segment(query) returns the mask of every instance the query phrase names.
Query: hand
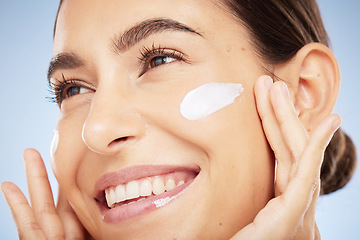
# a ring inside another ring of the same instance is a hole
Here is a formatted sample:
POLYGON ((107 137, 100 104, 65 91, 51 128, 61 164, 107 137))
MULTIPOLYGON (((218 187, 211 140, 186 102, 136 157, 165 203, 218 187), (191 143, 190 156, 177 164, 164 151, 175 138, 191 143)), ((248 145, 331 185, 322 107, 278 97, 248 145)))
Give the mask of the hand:
POLYGON ((322 121, 317 128, 313 130, 310 137, 299 119, 288 93, 286 85, 282 82, 273 83, 272 79, 268 76, 264 76, 259 78, 255 86, 255 93, 257 106, 265 134, 274 153, 277 163, 275 189, 275 196, 258 214, 252 222, 231 238, 231 240, 250 239, 320 239, 320 235, 315 220, 315 212, 320 190, 320 171, 325 149, 335 132, 341 124, 341 118, 337 115, 331 115, 322 121))
POLYGON ((90 237, 78 219, 63 193, 59 190, 59 195, 57 207, 55 206, 51 189, 44 163, 39 153, 33 149, 26 149, 23 154, 25 165, 29 191, 31 206, 22 192, 16 185, 10 182, 1 183, 1 189, 10 208, 19 233, 19 239, 35 239, 39 240, 46 239, 89 239, 90 237))

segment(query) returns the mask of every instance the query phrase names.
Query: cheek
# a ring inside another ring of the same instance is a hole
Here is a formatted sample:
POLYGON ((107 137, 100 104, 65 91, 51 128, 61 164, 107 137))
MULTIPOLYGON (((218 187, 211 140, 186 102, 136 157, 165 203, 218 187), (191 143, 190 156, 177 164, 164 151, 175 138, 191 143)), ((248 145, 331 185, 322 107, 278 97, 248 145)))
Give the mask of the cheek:
POLYGON ((224 225, 233 226, 234 229, 244 226, 253 220, 256 215, 266 204, 271 198, 273 194, 274 164, 273 157, 265 137, 263 133, 260 121, 256 117, 256 113, 252 114, 248 114, 244 119, 244 115, 240 113, 233 113, 233 119, 229 119, 227 127, 223 129, 222 133, 217 135, 216 146, 214 143, 210 157, 209 166, 210 171, 209 179, 214 189, 212 198, 215 206, 219 201, 223 207, 213 214, 217 215, 222 214, 224 225))
POLYGON ((67 115, 61 114, 59 121, 57 125, 57 129, 53 139, 51 150, 54 153, 52 159, 52 167, 55 175, 60 185, 68 191, 72 191, 76 189, 78 171, 85 153, 86 151, 86 147, 83 143, 81 136, 83 123, 87 115, 86 110, 81 108, 79 111, 75 111, 67 115), (57 138, 57 144, 55 143, 57 138))
MULTIPOLYGON (((214 206, 211 208, 216 211, 216 207, 220 202, 223 207, 221 212, 215 212, 214 215, 223 216, 223 224, 228 220, 227 224, 230 226, 236 223, 243 226, 249 223, 261 208, 262 209, 272 196, 273 191, 274 163, 272 154, 263 131, 261 122, 258 116, 252 91, 246 89, 243 92, 238 90, 238 94, 242 93, 240 97, 235 100, 231 99, 230 104, 220 110, 207 115, 199 121, 187 121, 189 125, 196 125, 192 133, 198 137, 197 142, 201 144, 209 156, 209 160, 206 164, 210 185, 213 189, 210 199, 214 206)), ((191 106, 197 105, 196 101, 191 106)), ((212 96, 217 94, 215 91, 212 96)))
POLYGON ((86 190, 84 182, 88 181, 93 182, 93 179, 86 176, 92 176, 92 172, 88 170, 87 175, 83 174, 91 164, 93 159, 89 160, 88 150, 82 139, 82 128, 88 113, 88 107, 83 108, 79 108, 66 116, 62 115, 57 125, 58 135, 58 145, 53 158, 53 169, 59 185, 79 218, 83 225, 89 229, 96 229, 96 227, 92 225, 92 211, 89 211, 89 202, 91 199, 85 194, 86 190))

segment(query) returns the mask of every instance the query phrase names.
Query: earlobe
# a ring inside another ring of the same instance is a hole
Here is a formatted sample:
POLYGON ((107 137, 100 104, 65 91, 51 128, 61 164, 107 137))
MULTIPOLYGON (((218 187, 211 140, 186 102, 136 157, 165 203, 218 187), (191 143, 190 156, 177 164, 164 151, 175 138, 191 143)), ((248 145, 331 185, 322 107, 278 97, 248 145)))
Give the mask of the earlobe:
POLYGON ((309 132, 320 123, 325 117, 331 113, 336 101, 338 95, 340 84, 340 74, 338 65, 336 59, 330 49, 324 45, 319 43, 310 43, 299 50, 295 57, 286 64, 283 65, 278 73, 282 75, 284 80, 288 81, 289 88, 292 93, 294 105, 300 119, 309 132), (283 71, 287 72, 290 79, 286 78, 283 71))

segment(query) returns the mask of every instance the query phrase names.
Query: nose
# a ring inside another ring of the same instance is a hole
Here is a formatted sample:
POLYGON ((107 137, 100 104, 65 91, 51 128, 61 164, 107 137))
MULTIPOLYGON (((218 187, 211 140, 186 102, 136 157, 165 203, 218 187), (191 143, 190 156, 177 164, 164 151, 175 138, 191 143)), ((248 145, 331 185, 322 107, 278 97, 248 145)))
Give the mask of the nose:
POLYGON ((84 123, 82 131, 82 139, 86 146, 92 151, 96 153, 108 155, 114 154, 121 150, 125 145, 134 144, 142 138, 145 132, 145 126, 144 121, 129 99, 128 101, 117 92, 113 90, 100 92, 99 88, 92 99, 91 108, 84 123))

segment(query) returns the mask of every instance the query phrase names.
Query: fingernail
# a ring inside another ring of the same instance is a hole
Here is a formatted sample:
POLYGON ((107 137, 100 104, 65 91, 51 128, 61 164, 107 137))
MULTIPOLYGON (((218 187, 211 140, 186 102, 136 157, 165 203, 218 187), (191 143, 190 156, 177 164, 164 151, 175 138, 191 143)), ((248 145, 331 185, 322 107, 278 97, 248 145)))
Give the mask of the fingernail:
POLYGON ((270 90, 273 84, 273 81, 271 77, 269 76, 267 76, 265 80, 265 85, 268 90, 270 90))
POLYGON ((285 95, 286 96, 289 98, 290 98, 290 94, 287 86, 283 81, 282 83, 282 88, 283 92, 285 95))
POLYGON ((337 117, 334 121, 332 125, 332 129, 334 133, 340 126, 342 122, 342 118, 341 117, 337 117))
POLYGON ((3 196, 5 197, 4 191, 3 188, 4 182, 0 184, 0 189, 3 196))

